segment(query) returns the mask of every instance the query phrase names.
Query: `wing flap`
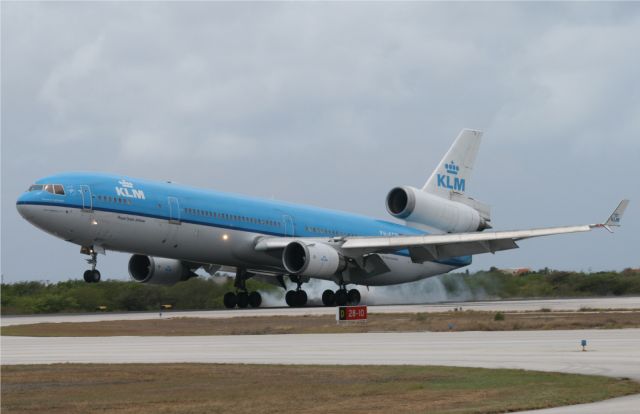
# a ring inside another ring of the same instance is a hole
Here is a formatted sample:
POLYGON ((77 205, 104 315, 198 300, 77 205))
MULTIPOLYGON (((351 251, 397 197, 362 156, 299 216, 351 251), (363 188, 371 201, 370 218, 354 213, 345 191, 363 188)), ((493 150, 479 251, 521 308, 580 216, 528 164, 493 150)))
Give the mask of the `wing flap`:
POLYGON ((467 242, 437 245, 422 245, 409 247, 409 251, 411 258, 414 263, 421 263, 427 261, 443 260, 455 257, 486 253, 493 253, 504 250, 520 248, 513 239, 497 239, 499 240, 479 241, 467 242))

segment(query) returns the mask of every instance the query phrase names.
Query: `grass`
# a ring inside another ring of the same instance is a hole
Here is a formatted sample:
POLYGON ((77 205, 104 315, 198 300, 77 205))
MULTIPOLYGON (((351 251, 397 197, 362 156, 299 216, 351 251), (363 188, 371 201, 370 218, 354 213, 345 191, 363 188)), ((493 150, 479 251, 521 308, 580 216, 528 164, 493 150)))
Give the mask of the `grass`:
POLYGON ((517 370, 499 370, 429 366, 306 366, 215 364, 129 364, 107 365, 82 364, 2 366, 2 413, 102 413, 106 412, 131 413, 280 413, 284 412, 309 413, 414 413, 418 412, 441 413, 493 413, 524 410, 596 401, 640 392, 640 384, 625 379, 517 370))
POLYGON ((78 323, 48 323, 2 327, 0 331, 1 335, 50 337, 55 336, 77 337, 82 336, 166 336, 267 334, 369 332, 470 331, 525 330, 578 329, 605 329, 636 328, 640 327, 640 311, 586 312, 530 312, 500 313, 504 320, 496 319, 497 313, 485 312, 464 311, 458 312, 404 314, 370 314, 368 323, 347 324, 337 325, 334 316, 277 316, 243 317, 220 319, 194 318, 173 318, 167 313, 163 318, 144 320, 110 321, 78 323))

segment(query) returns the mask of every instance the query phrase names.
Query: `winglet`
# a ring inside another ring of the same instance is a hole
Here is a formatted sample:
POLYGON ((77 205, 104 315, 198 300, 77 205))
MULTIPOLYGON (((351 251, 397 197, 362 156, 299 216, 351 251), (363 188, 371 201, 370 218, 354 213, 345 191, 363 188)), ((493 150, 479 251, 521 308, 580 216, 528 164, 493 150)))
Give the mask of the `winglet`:
POLYGON ((593 226, 594 227, 603 227, 607 230, 612 233, 613 231, 610 227, 620 227, 620 222, 625 210, 629 203, 629 199, 623 199, 616 208, 606 221, 605 223, 593 226))

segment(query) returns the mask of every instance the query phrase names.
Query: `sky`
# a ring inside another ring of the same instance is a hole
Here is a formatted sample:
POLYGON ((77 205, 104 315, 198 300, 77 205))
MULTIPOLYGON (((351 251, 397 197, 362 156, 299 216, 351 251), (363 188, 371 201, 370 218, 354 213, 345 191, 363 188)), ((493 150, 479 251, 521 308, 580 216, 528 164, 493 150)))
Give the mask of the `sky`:
MULTIPOLYGON (((604 231, 523 241, 519 250, 476 256, 470 270, 520 267, 596 271, 640 266, 640 53, 640 3, 381 3, 64 2, 1 2, 1 268, 3 281, 79 279, 87 266, 77 247, 39 231, 16 213, 15 200, 36 178, 64 171, 104 171, 321 206, 389 219, 384 202, 389 189, 399 185, 422 186, 461 128, 478 128, 485 132, 472 179, 467 182, 467 194, 492 206, 492 220, 495 230, 592 223, 604 221, 622 198, 632 199, 621 228, 612 235, 604 231)), ((126 254, 109 252, 98 259, 103 278, 126 279, 126 254)))

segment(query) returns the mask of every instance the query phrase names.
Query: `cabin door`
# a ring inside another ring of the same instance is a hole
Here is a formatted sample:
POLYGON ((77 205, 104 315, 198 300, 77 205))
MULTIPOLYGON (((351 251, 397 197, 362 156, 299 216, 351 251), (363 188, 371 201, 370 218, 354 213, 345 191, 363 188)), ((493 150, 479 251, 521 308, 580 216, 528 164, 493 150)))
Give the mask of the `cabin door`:
POLYGON ((88 185, 80 185, 80 190, 82 198, 82 207, 83 211, 92 211, 92 196, 90 188, 88 185))
POLYGON ((295 234, 295 230, 293 218, 289 215, 283 215, 282 220, 283 218, 284 237, 293 237, 295 234))

